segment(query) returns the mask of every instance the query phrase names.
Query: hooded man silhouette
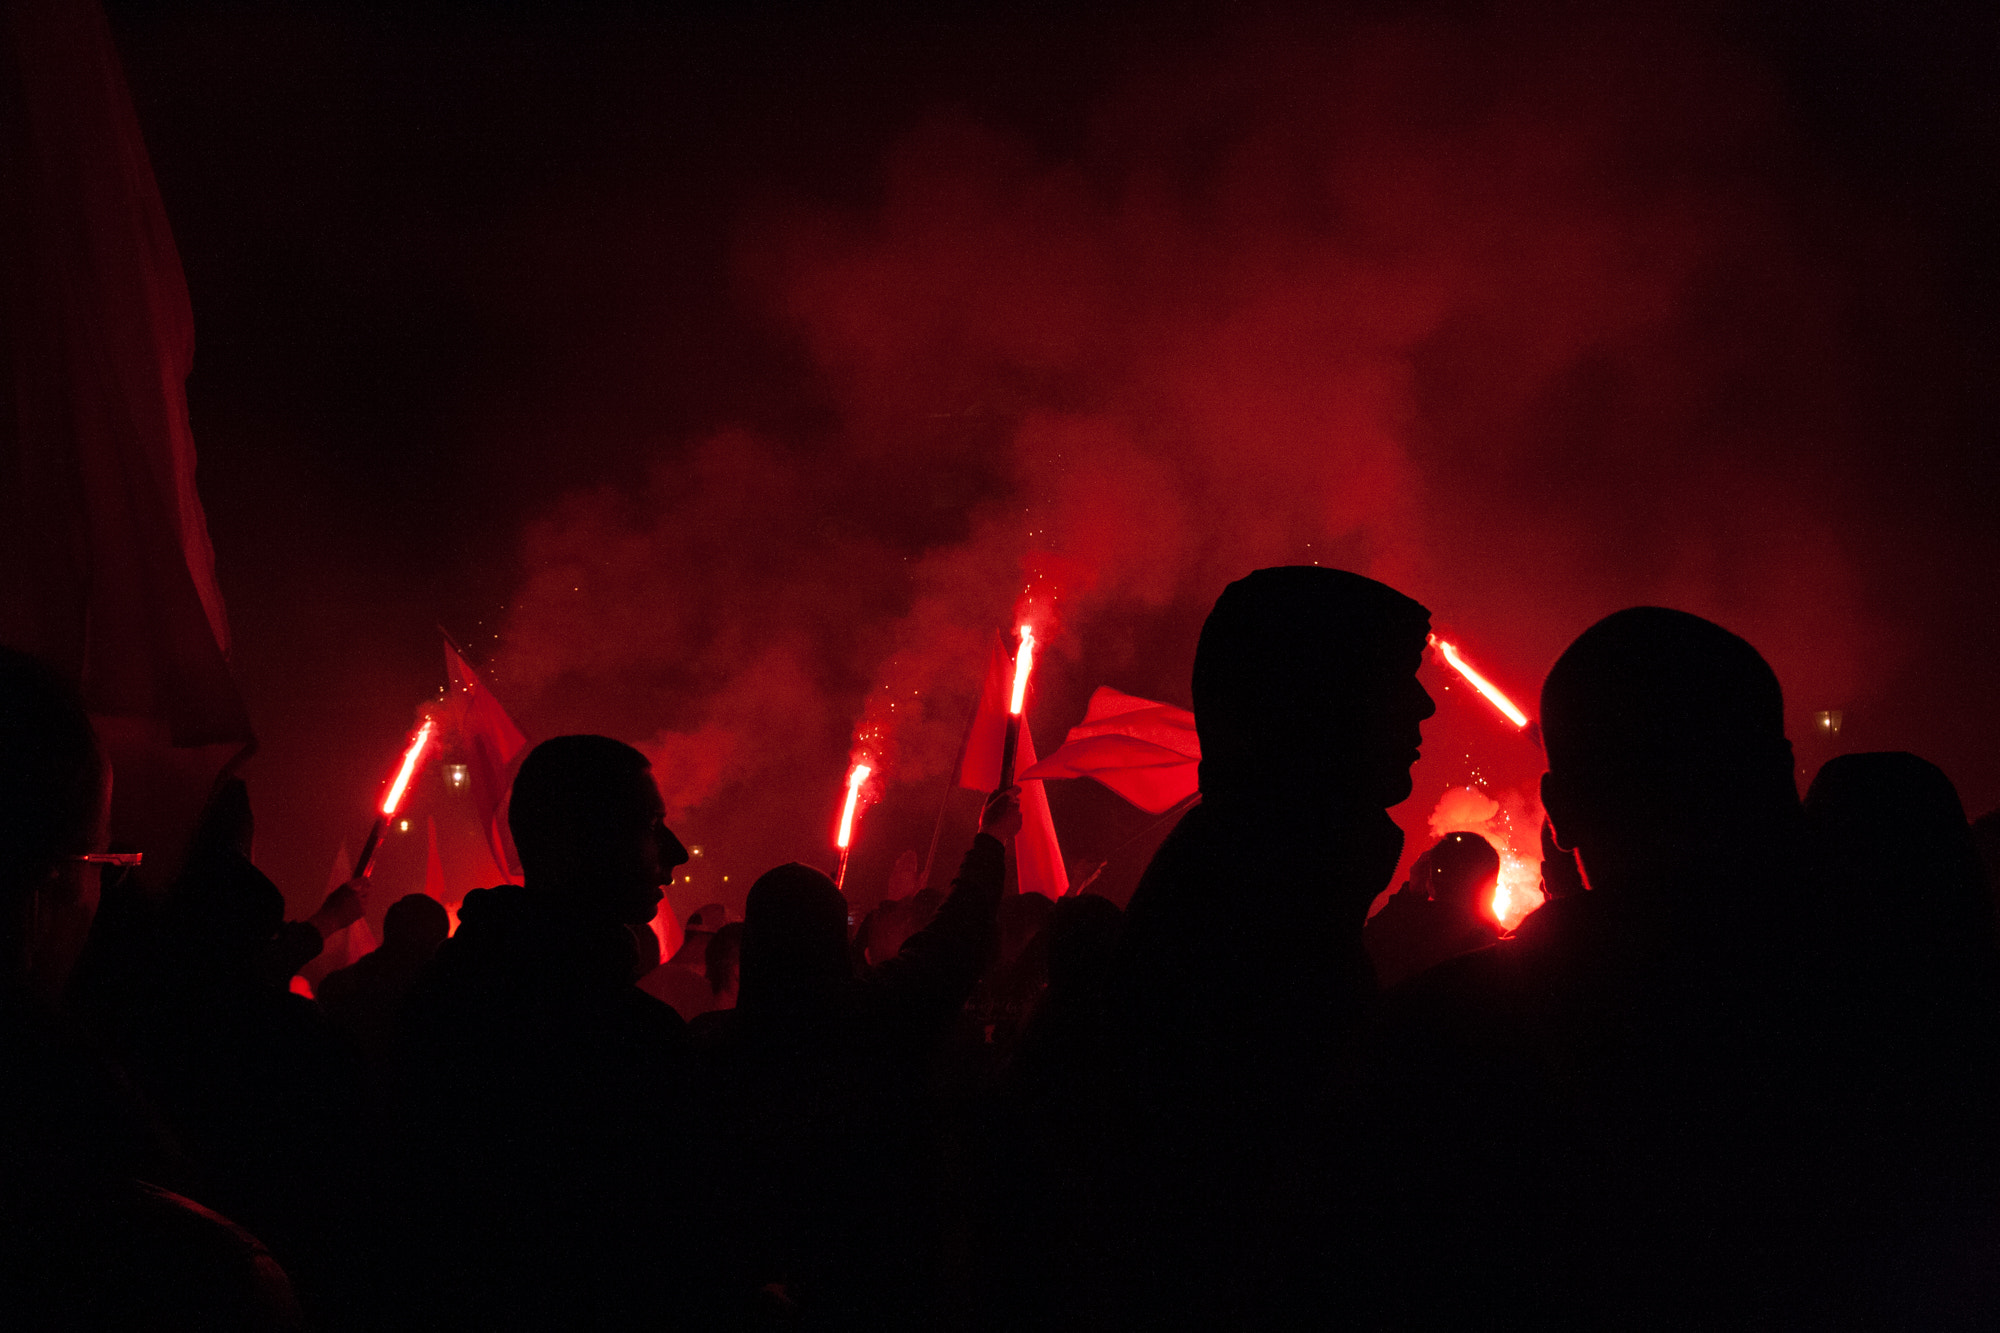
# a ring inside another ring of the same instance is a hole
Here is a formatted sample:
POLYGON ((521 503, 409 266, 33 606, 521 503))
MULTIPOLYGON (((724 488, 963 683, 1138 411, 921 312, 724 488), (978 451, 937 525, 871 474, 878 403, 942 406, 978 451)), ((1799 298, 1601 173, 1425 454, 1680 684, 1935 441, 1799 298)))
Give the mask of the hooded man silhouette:
POLYGON ((1391 587, 1352 573, 1312 565, 1259 570, 1227 587, 1208 616, 1195 651, 1192 700, 1201 747, 1201 804, 1184 816, 1157 853, 1131 899, 1110 1001, 1130 1128, 1115 1194, 1130 1248, 1110 1261, 1121 1300, 1182 1320, 1192 1311, 1238 1320, 1294 1308, 1297 1282, 1326 1280, 1320 1260, 1341 1220, 1322 1213, 1322 1196, 1342 1167, 1326 1121, 1357 1061, 1360 1030, 1375 984, 1361 934, 1368 907, 1392 877, 1403 837, 1385 809, 1408 797, 1424 721, 1436 707, 1416 675, 1428 641, 1428 611, 1391 587))

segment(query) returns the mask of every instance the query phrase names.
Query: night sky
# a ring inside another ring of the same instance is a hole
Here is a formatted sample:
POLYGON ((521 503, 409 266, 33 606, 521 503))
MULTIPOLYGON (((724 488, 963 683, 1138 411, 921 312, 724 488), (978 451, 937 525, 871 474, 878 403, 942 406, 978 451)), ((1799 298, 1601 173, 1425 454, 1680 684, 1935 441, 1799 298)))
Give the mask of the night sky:
MULTIPOLYGON (((436 627, 461 640, 530 736, 605 730, 652 753, 682 838, 709 848, 682 911, 787 858, 823 861, 855 728, 881 725, 888 778, 856 852, 855 881, 878 886, 898 851, 924 845, 990 644, 1030 588, 1058 624, 1030 716, 1047 750, 1100 683, 1185 705, 1194 632, 1222 583, 1258 565, 1322 559, 1409 590, 1488 672, 1526 702, 1568 639, 1618 606, 1654 601, 1707 614, 1757 643, 1783 679, 1804 779, 1834 749, 1912 748, 1946 766, 1975 814, 2000 803, 1995 422, 2000 422, 2000 19, 1976 5, 1478 5, 1034 7, 357 6, 266 3, 108 6, 193 298, 198 354, 188 389, 203 493, 260 752, 250 765, 261 860, 300 908, 322 889, 336 844, 355 841, 416 707, 443 683, 436 627), (1844 710, 1837 747, 1806 734, 1815 709, 1844 710)), ((1404 825, 1417 833, 1444 786, 1529 787, 1537 756, 1460 689, 1443 698, 1404 825)), ((1062 783, 1051 799, 1073 858, 1100 857, 1146 822, 1101 793, 1062 783)), ((949 804, 947 860, 972 825, 971 794, 949 804)))

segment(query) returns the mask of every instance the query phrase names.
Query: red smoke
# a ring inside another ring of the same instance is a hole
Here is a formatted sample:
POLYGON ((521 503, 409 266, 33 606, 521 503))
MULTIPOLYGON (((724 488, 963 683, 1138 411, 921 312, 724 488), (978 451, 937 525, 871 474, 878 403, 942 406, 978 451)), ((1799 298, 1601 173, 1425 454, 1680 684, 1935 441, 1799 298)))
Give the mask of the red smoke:
MULTIPOLYGON (((1621 16, 1615 31, 1574 10, 1547 21, 1510 12, 1495 18, 1272 27, 1145 63, 1102 96, 1085 140, 1059 152, 945 111, 913 130, 887 156, 871 203, 771 203, 745 222, 739 251, 747 291, 797 342, 828 416, 793 436, 723 432, 690 449, 669 441, 642 482, 563 497, 526 535, 527 569, 496 659, 496 687, 534 732, 595 728, 633 737, 654 758, 675 826, 735 880, 675 892, 734 902, 752 874, 786 858, 821 862, 856 719, 878 727, 886 806, 854 868, 862 880, 926 837, 995 634, 1033 584, 1061 590, 1062 633, 1046 638, 1033 711, 1047 736, 1075 722, 1096 684, 1184 704, 1194 630, 1223 583, 1263 564, 1321 561, 1375 574, 1427 602, 1521 699, 1575 632, 1613 608, 1654 601, 1714 616, 1769 654, 1797 710, 1836 705, 1884 685, 1896 610, 1862 575, 1853 369, 1860 354, 1845 312, 1860 249, 1814 221, 1829 191, 1797 146, 1773 81, 1753 63, 1668 25, 1621 16)), ((1530 781, 1536 762, 1447 707, 1429 730, 1412 835, 1440 789, 1495 761, 1506 785, 1530 781)))

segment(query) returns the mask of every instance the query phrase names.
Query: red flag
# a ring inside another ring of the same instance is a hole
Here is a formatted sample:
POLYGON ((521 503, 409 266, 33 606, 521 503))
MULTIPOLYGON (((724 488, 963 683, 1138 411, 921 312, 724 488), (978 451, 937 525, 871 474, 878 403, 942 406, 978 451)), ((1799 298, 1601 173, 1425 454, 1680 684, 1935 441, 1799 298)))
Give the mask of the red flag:
MULTIPOLYGON (((996 645, 965 747, 958 780, 961 787, 990 792, 998 785, 1012 683, 1012 663, 1006 653, 996 645)), ((1042 782, 1017 779, 1022 789, 1023 828, 1014 845, 1020 890, 1058 899, 1068 892, 1069 883, 1042 782)), ((1021 717, 1016 766, 1019 772, 1035 765, 1036 757, 1026 715, 1021 717)))
POLYGON ((227 660, 229 636, 196 476, 184 389, 193 351, 193 325, 182 270, 104 15, 89 0, 27 0, 0 12, 0 241, 0 271, 10 335, 0 347, 0 377, 9 398, 0 430, 0 641, 35 654, 70 673, 92 714, 157 724, 173 747, 248 743, 252 730, 227 660))
POLYGON ((1045 760, 1021 769, 1022 780, 1077 777, 1094 779, 1144 811, 1161 814, 1193 796, 1198 789, 1199 742, 1191 712, 1099 686, 1091 698, 1084 720, 1070 731, 1063 745, 1045 760))
POLYGON ((668 963, 679 952, 685 943, 685 927, 674 911, 670 897, 663 897, 650 924, 650 928, 658 942, 661 963, 668 963))
POLYGON ((505 835, 503 821, 512 764, 527 746, 526 737, 448 639, 444 651, 450 683, 445 710, 459 752, 466 764, 469 790, 498 868, 518 874, 518 862, 505 835))
POLYGON ((437 902, 443 903, 451 899, 447 885, 439 847, 435 818, 426 814, 427 850, 424 892, 437 902))

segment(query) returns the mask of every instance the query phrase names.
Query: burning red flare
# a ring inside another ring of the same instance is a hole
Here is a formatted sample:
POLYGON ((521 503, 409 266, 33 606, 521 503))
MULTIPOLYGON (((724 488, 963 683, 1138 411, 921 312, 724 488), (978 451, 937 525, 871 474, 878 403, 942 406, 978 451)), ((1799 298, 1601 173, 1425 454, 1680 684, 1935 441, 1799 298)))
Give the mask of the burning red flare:
POLYGON ((864 763, 856 763, 848 777, 846 795, 836 838, 836 847, 845 852, 850 846, 861 785, 871 775, 872 767, 864 763))
POLYGON ((1032 626, 1023 624, 1020 629, 1020 641, 1016 656, 1009 713, 1017 717, 1022 714, 1027 684, 1033 665, 1035 642, 1032 626))
POLYGON ((381 811, 384 818, 394 817, 434 732, 434 719, 426 718, 415 734, 403 758, 401 765, 382 802, 381 811))
POLYGON ((1530 913, 1543 904, 1544 896, 1539 886, 1540 877, 1539 862, 1528 859, 1507 848, 1502 848, 1500 874, 1490 902, 1491 913, 1504 929, 1511 931, 1530 913))
POLYGON ((1437 647, 1450 665, 1516 727, 1525 727, 1530 719, 1495 686, 1465 662, 1460 656, 1455 646, 1432 635, 1429 641, 1437 647))

